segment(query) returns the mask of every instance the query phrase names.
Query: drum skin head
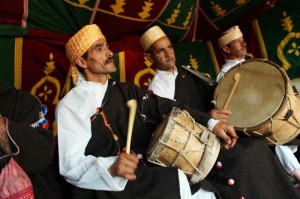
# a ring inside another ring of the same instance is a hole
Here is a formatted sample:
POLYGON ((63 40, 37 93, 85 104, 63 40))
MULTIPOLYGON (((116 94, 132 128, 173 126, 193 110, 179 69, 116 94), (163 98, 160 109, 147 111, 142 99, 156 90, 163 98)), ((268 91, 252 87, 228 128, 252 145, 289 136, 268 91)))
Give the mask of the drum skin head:
POLYGON ((286 79, 279 67, 272 63, 272 62, 261 59, 254 59, 254 60, 242 62, 232 68, 226 73, 218 84, 214 96, 214 100, 216 104, 216 108, 223 108, 226 101, 235 83, 234 76, 236 73, 240 73, 240 79, 229 103, 227 107, 232 113, 228 118, 228 122, 233 125, 236 129, 240 130, 257 126, 261 124, 273 116, 280 107, 285 96, 286 90, 286 79))

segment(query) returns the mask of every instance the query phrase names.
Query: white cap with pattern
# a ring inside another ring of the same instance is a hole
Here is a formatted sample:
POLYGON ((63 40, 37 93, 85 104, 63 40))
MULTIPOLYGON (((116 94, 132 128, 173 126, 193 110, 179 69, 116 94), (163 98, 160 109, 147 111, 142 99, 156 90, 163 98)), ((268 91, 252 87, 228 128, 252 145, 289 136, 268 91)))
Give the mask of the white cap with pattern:
POLYGON ((166 35, 159 26, 153 26, 144 33, 141 37, 139 43, 140 41, 140 45, 144 51, 145 52, 147 51, 154 42, 166 35))
POLYGON ((234 26, 223 32, 221 37, 218 40, 218 42, 220 49, 222 48, 226 45, 230 43, 230 42, 243 36, 242 32, 240 31, 239 26, 235 25, 237 26, 234 26))

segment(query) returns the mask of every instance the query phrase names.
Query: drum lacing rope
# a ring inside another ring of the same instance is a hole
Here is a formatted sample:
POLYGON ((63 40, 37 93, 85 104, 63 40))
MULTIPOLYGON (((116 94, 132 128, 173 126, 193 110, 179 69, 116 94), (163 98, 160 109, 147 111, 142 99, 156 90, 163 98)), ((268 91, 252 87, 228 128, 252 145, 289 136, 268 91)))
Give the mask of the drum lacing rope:
POLYGON ((292 111, 292 107, 291 98, 290 99, 291 94, 285 94, 286 98, 287 96, 288 104, 288 113, 287 111, 286 116, 289 112, 290 111, 293 113, 289 116, 282 117, 278 117, 276 118, 286 122, 295 127, 298 129, 300 128, 300 124, 296 117, 294 113, 294 111, 292 111), (288 119, 291 117, 292 117, 295 122, 294 122, 288 119))
POLYGON ((242 130, 244 134, 245 133, 248 137, 251 137, 250 134, 247 133, 247 128, 245 128, 242 130))
MULTIPOLYGON (((285 117, 276 117, 276 119, 284 121, 297 128, 300 128, 299 122, 295 116, 295 115, 292 111, 292 115, 289 117, 291 117, 295 120, 297 124, 296 124, 285 117)), ((280 144, 279 143, 279 141, 275 135, 273 133, 272 137, 277 141, 275 142, 269 137, 271 136, 266 136, 265 138, 270 142, 276 145, 280 144)), ((285 94, 286 98, 287 96, 288 104, 288 111, 291 110, 292 107, 291 102, 290 94, 285 94)), ((273 125, 273 121, 272 117, 270 118, 271 122, 271 133, 273 129, 272 123, 273 125)), ((255 132, 253 133, 260 134, 256 132, 255 132)))
MULTIPOLYGON (((275 145, 278 145, 279 140, 277 138, 274 134, 269 135, 271 136, 266 136, 265 139, 267 139, 267 140, 275 145), (270 137, 273 137, 276 141, 275 143, 270 137)), ((270 132, 273 132, 273 119, 274 118, 270 117, 270 126, 271 124, 270 132)))
MULTIPOLYGON (((300 128, 300 124, 296 117, 295 116, 294 111, 293 114, 291 116, 296 122, 298 124, 296 124, 289 120, 286 120, 286 122, 287 122, 293 126, 297 128, 300 128)), ((291 100, 289 96, 290 96, 290 94, 286 94, 288 101, 289 105, 289 109, 290 111, 292 107, 291 103, 291 100)), ((285 119, 284 117, 283 119, 285 119)))
MULTIPOLYGON (((274 134, 267 136, 263 136, 265 135, 256 131, 250 131, 257 135, 266 139, 275 145, 279 145, 278 144, 278 140, 275 135, 272 135, 274 134), (274 137, 274 138, 277 142, 277 143, 272 140, 270 139, 272 138, 268 138, 271 136, 274 137)), ((270 132, 272 132, 273 126, 273 120, 271 116, 270 120, 271 130, 270 132)), ((247 130, 247 128, 245 128, 244 130, 243 128, 243 132, 248 136, 251 137, 251 135, 246 132, 247 130)))
MULTIPOLYGON (((197 138, 204 144, 207 146, 211 147, 213 147, 208 144, 209 143, 209 139, 208 139, 205 141, 202 139, 201 138, 198 134, 195 133, 196 122, 195 122, 194 118, 191 117, 187 111, 183 110, 182 112, 184 112, 188 115, 190 120, 192 121, 193 125, 192 129, 188 128, 182 124, 180 122, 179 124, 185 129, 192 132, 190 133, 192 134, 197 138)), ((202 131, 201 133, 202 133, 206 130, 199 127, 202 131)), ((188 140, 190 137, 189 135, 188 140)))
MULTIPOLYGON (((178 149, 166 143, 165 143, 160 140, 158 141, 165 146, 166 146, 172 149, 177 152, 177 153, 176 157, 171 166, 174 167, 179 158, 179 157, 183 157, 197 172, 203 175, 197 167, 184 155, 186 144, 187 146, 188 141, 190 136, 189 135, 188 139, 185 144, 183 149, 178 149)), ((206 150, 202 149, 204 150, 193 150, 187 151, 187 153, 194 152, 202 152, 202 153, 206 150)), ((167 166, 164 164, 160 161, 159 161, 161 164, 167 166)), ((188 174, 192 174, 194 173, 190 173, 188 174)), ((186 170, 185 172, 187 173, 186 170)))
MULTIPOLYGON (((158 141, 162 144, 174 150, 174 151, 178 152, 175 159, 172 164, 172 166, 175 166, 176 162, 178 161, 179 157, 183 157, 198 173, 203 175, 197 167, 184 155, 185 150, 188 142, 191 138, 191 134, 193 134, 196 138, 200 139, 200 138, 195 132, 195 128, 196 124, 194 119, 191 117, 187 111, 183 110, 182 112, 186 114, 184 115, 188 117, 187 118, 191 120, 193 125, 192 129, 188 128, 183 124, 179 122, 172 118, 171 119, 178 123, 181 127, 189 132, 191 132, 188 136, 186 143, 184 145, 183 149, 178 149, 173 147, 166 143, 164 143, 160 140, 158 141)), ((194 152, 200 152, 202 153, 206 150, 204 149, 202 150, 193 150, 187 151, 187 153, 194 152)), ((191 172, 190 174, 192 174, 191 172)))
MULTIPOLYGON (((193 150, 187 151, 187 153, 196 152, 200 152, 202 153, 202 157, 199 161, 202 165, 207 164, 206 161, 203 160, 204 156, 204 152, 206 151, 206 147, 212 148, 214 146, 210 146, 210 140, 208 137, 205 142, 199 135, 195 133, 196 125, 194 118, 191 117, 187 111, 183 110, 182 112, 184 112, 188 118, 192 121, 193 125, 192 129, 188 129, 187 127, 180 123, 178 124, 182 125, 183 128, 187 130, 190 130, 191 132, 186 143, 186 146, 192 134, 197 138, 203 143, 205 147, 201 151, 197 150, 193 150)), ((185 150, 181 149, 178 154, 172 165, 173 167, 179 157, 180 156, 181 156, 196 170, 199 175, 197 175, 202 177, 204 175, 203 172, 200 171, 198 167, 197 167, 183 154, 185 150)), ((199 127, 199 128, 203 131, 199 133, 202 133, 202 135, 205 131, 206 130, 199 127)), ((188 173, 194 175, 195 173, 195 172, 193 173, 188 173)), ((209 136, 213 136, 215 134, 213 134, 209 136)), ((189 172, 184 171, 187 173, 189 172)), ((185 146, 184 149, 186 148, 185 146)))

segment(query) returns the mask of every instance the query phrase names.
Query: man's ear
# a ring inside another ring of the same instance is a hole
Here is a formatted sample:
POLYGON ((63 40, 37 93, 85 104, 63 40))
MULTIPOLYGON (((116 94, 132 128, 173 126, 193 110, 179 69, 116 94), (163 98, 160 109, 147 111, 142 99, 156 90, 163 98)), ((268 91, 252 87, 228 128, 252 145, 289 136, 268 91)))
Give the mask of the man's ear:
POLYGON ((154 63, 154 61, 152 55, 149 53, 145 53, 147 59, 152 63, 154 63))
POLYGON ((75 63, 80 67, 83 68, 87 68, 86 61, 81 57, 79 57, 75 59, 75 63))
POLYGON ((230 52, 230 48, 229 50, 228 46, 224 46, 222 49, 222 50, 225 54, 229 54, 230 52))

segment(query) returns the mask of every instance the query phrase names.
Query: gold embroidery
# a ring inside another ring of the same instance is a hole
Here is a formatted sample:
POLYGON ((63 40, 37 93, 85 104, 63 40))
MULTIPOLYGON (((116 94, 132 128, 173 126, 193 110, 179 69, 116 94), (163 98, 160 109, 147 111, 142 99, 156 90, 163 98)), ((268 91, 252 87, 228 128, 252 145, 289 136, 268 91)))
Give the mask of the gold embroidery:
MULTIPOLYGON (((287 36, 281 41, 277 48, 277 55, 279 59, 282 63, 283 65, 282 67, 286 70, 288 70, 291 66, 291 65, 287 59, 284 54, 284 48, 289 44, 291 40, 296 38, 299 39, 300 37, 300 33, 298 32, 292 32, 293 26, 294 28, 293 21, 290 16, 289 17, 285 11, 284 10, 283 14, 282 25, 284 30, 288 32, 287 36)), ((289 49, 288 48, 287 53, 290 54, 294 53, 294 55, 299 56, 299 52, 298 50, 300 47, 296 42, 292 42, 291 45, 291 49, 289 49)))
POLYGON ((292 49, 290 49, 286 52, 289 54, 292 54, 293 53, 297 56, 299 56, 299 53, 300 45, 298 45, 294 42, 292 42, 292 49))
POLYGON ((283 22, 282 25, 285 31, 291 32, 293 28, 293 22, 290 17, 291 16, 287 16, 287 14, 284 10, 283 15, 284 19, 280 20, 283 22))
POLYGON ((171 17, 167 19, 167 23, 168 25, 172 24, 176 22, 176 18, 177 18, 179 13, 180 13, 181 2, 177 5, 177 9, 174 9, 173 14, 171 14, 171 17))
POLYGON ((187 26, 189 23, 192 15, 193 5, 190 9, 189 13, 188 11, 188 16, 186 18, 185 22, 183 22, 183 26, 186 27, 187 27, 187 26))
POLYGON ((224 16, 226 14, 226 10, 222 8, 219 4, 216 4, 212 1, 210 2, 212 6, 212 8, 216 14, 216 16, 221 17, 219 16, 224 16))
POLYGON ((125 0, 115 0, 116 4, 114 4, 110 6, 113 10, 114 13, 117 14, 121 13, 125 11, 122 7, 125 5, 126 5, 126 4, 125 0))
POLYGON ((143 12, 138 13, 138 15, 139 15, 141 19, 145 19, 149 17, 150 16, 149 12, 153 9, 151 7, 155 4, 150 2, 150 1, 148 2, 146 1, 144 2, 145 6, 143 6, 143 12))
MULTIPOLYGON (((134 80, 134 84, 140 87, 141 87, 140 84, 140 78, 145 75, 149 73, 153 75, 154 77, 155 73, 155 72, 156 71, 151 68, 149 67, 153 64, 146 58, 148 57, 144 56, 144 60, 145 60, 144 62, 147 67, 147 68, 140 71, 135 75, 134 80)), ((149 78, 148 81, 143 83, 144 86, 148 86, 151 81, 149 78)))
MULTIPOLYGON (((135 21, 144 22, 151 22, 155 19, 143 19, 131 17, 117 14, 113 12, 110 12, 110 11, 98 8, 97 10, 96 8, 97 11, 100 12, 117 17, 124 19, 135 21)), ((63 0, 67 3, 75 7, 77 7, 85 9, 93 12, 95 9, 95 8, 94 7, 90 7, 86 5, 79 4, 71 1, 72 0, 63 0)))
POLYGON ((245 4, 250 2, 250 0, 244 0, 246 1, 242 4, 240 4, 230 10, 226 10, 222 8, 219 4, 216 4, 212 1, 210 2, 212 6, 212 8, 216 14, 217 18, 213 19, 212 18, 212 22, 213 22, 217 21, 226 16, 234 12, 239 9, 243 6, 245 6, 245 4))
POLYGON ((38 97, 42 98, 43 96, 44 98, 44 100, 47 101, 48 97, 48 95, 52 94, 53 91, 50 89, 49 90, 47 85, 45 85, 43 90, 45 91, 40 93, 39 92, 38 97))
POLYGON ((44 83, 48 82, 52 83, 56 87, 56 91, 54 99, 52 103, 55 105, 57 105, 59 101, 59 96, 61 88, 60 89, 60 84, 57 78, 50 76, 50 75, 55 69, 55 61, 53 61, 53 55, 51 52, 49 56, 50 60, 49 62, 46 62, 46 64, 44 72, 46 75, 46 76, 42 78, 35 84, 31 90, 31 93, 36 96, 40 97, 44 97, 44 100, 47 101, 48 97, 48 95, 52 94, 53 92, 52 90, 48 90, 48 86, 46 85, 44 85, 44 93, 39 93, 37 96, 36 93, 38 88, 42 87, 44 83))
POLYGON ((198 68, 198 62, 196 58, 195 57, 194 59, 192 55, 188 56, 191 58, 189 58, 190 62, 190 64, 196 71, 198 68))

